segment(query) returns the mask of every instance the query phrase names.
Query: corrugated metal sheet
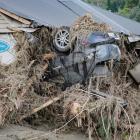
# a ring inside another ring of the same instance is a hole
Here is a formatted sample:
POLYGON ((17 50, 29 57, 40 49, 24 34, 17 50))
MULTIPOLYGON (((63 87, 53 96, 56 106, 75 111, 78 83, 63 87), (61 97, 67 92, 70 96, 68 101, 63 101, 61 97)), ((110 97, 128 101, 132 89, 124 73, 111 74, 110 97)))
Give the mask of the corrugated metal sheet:
POLYGON ((102 9, 95 6, 90 6, 92 5, 87 4, 80 0, 0 0, 0 7, 12 12, 22 17, 33 20, 43 25, 62 26, 67 26, 71 25, 78 16, 81 16, 88 12, 92 13, 94 18, 98 21, 100 22, 104 22, 110 25, 113 29, 113 31, 122 32, 124 32, 128 34, 133 34, 140 35, 140 23, 134 21, 120 16, 107 11, 102 9))
POLYGON ((34 20, 39 23, 45 25, 60 26, 67 25, 71 25, 71 23, 79 16, 77 15, 69 10, 69 9, 56 0, 1 0, 0 3, 0 7, 8 10, 14 13, 15 13, 20 16, 24 17, 28 19, 34 20))

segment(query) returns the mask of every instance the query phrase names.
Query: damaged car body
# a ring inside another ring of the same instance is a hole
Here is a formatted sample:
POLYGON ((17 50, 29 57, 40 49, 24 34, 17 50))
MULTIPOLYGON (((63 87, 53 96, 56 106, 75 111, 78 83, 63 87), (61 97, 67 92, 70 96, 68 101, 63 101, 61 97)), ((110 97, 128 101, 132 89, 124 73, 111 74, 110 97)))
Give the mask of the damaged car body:
MULTIPOLYGON (((115 39, 111 37, 109 37, 107 33, 99 32, 92 32, 94 33, 90 33, 87 37, 83 38, 79 37, 75 42, 75 43, 71 51, 67 54, 62 54, 58 52, 57 53, 57 57, 53 60, 52 61, 52 65, 51 69, 52 73, 49 74, 48 77, 56 77, 57 75, 61 75, 63 76, 65 80, 65 84, 70 85, 77 83, 85 83, 88 78, 94 73, 94 75, 99 76, 107 76, 111 75, 111 72, 107 66, 105 66, 105 63, 111 61, 109 60, 114 60, 114 64, 118 62, 120 59, 121 55, 119 47, 115 44, 115 39)), ((47 76, 46 79, 48 79, 47 76)))

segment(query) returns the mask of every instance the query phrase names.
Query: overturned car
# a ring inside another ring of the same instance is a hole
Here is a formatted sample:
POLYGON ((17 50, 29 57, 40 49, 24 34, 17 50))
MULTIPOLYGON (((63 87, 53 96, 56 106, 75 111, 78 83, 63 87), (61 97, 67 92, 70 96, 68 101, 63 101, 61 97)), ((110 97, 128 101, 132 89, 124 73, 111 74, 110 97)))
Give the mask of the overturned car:
MULTIPOLYGON (((44 75, 44 79, 48 80, 54 77, 60 76, 60 75, 64 77, 65 81, 64 86, 65 84, 65 87, 69 86, 75 83, 82 83, 84 84, 91 75, 98 76, 110 76, 112 71, 111 70, 106 64, 107 62, 111 62, 112 59, 114 61, 113 65, 117 63, 120 60, 121 56, 120 50, 117 44, 116 45, 116 40, 114 37, 110 37, 108 33, 100 32, 92 32, 86 35, 87 36, 83 35, 78 36, 72 45, 68 44, 68 32, 62 31, 58 33, 60 34, 56 34, 56 36, 59 36, 58 42, 53 46, 57 55, 57 57, 51 61, 51 66, 49 72, 48 72, 44 75), (55 45, 57 44, 58 46, 55 45)), ((56 37, 55 40, 56 42, 56 37)))
MULTIPOLYGON (((108 62, 112 63, 112 59, 114 61, 113 62, 112 66, 116 64, 120 60, 121 56, 120 50, 116 42, 116 39, 108 34, 100 31, 95 32, 91 32, 86 35, 81 35, 77 36, 75 40, 70 45, 69 38, 69 33, 62 30, 61 32, 58 32, 54 38, 54 41, 56 41, 56 37, 60 37, 58 38, 60 39, 57 38, 57 43, 52 45, 51 50, 55 52, 56 53, 56 57, 49 62, 49 70, 46 71, 42 77, 43 79, 48 81, 53 79, 54 77, 55 79, 63 76, 64 82, 61 87, 65 87, 70 86, 76 83, 80 83, 84 84, 91 75, 98 76, 111 76, 112 70, 107 63, 108 62)), ((26 33, 26 39, 33 44, 37 44, 39 40, 30 33, 26 33)), ((0 50, 3 49, 4 45, 0 43, 0 50)))

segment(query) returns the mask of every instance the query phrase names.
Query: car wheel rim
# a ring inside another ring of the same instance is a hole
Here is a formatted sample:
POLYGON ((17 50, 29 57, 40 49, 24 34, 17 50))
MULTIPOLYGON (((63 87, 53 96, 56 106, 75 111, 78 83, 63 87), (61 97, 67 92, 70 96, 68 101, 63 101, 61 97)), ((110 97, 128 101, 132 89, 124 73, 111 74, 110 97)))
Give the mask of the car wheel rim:
POLYGON ((58 48, 63 49, 69 48, 69 32, 66 30, 61 30, 57 32, 55 36, 55 42, 58 48))

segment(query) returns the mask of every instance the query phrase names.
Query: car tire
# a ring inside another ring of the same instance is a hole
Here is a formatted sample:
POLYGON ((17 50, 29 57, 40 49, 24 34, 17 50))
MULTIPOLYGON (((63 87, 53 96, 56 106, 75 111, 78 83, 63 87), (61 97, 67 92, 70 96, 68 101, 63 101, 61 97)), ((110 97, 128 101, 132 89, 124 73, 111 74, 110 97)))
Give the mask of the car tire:
POLYGON ((56 31, 54 35, 53 44, 55 49, 61 52, 66 52, 70 50, 69 39, 69 27, 62 27, 60 28, 56 31))

